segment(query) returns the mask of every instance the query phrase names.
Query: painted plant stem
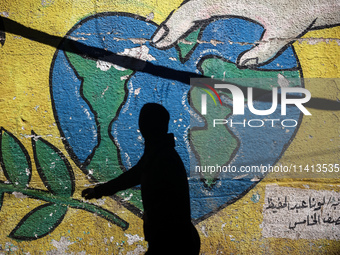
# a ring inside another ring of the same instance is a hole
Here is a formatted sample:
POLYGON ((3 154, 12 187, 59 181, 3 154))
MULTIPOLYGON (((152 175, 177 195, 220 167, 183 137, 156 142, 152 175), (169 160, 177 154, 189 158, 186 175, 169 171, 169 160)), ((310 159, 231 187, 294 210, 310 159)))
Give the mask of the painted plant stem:
POLYGON ((25 188, 21 188, 11 184, 0 183, 0 193, 9 193, 18 192, 29 197, 60 205, 71 207, 77 209, 81 209, 95 214, 109 221, 125 230, 128 228, 129 224, 115 214, 111 212, 96 205, 78 200, 76 199, 59 196, 56 196, 46 191, 34 189, 25 188))

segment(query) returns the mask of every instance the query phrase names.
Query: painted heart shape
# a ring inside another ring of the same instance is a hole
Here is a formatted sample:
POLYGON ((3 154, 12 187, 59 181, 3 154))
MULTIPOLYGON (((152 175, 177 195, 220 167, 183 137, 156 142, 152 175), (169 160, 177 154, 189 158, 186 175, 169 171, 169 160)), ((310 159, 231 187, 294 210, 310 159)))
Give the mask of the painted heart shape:
MULTIPOLYGON (((234 82, 241 87, 253 86, 265 91, 254 102, 255 109, 270 109, 271 103, 267 99, 271 94, 271 85, 277 81, 278 76, 294 80, 288 86, 301 86, 300 82, 301 70, 293 49, 289 47, 279 56, 267 65, 252 69, 239 69, 235 63, 239 54, 253 47, 254 43, 261 38, 264 28, 257 24, 241 18, 222 18, 207 21, 189 35, 186 40, 167 50, 159 50, 150 45, 149 41, 157 28, 156 24, 136 15, 124 13, 102 13, 85 18, 71 29, 55 54, 51 67, 50 84, 54 114, 66 148, 77 165, 95 182, 107 181, 119 175, 137 163, 143 152, 143 140, 138 129, 138 118, 141 107, 148 102, 157 102, 163 104, 168 110, 171 116, 169 131, 175 134, 176 148, 186 167, 189 180, 193 220, 200 221, 243 196, 263 178, 266 173, 232 173, 216 175, 201 174, 197 177, 192 171, 196 165, 230 165, 238 168, 248 165, 274 165, 292 141, 299 125, 283 128, 279 122, 259 128, 241 125, 212 127, 210 117, 200 115, 200 100, 202 89, 190 86, 190 77, 198 74, 217 79, 234 82), (132 65, 135 71, 127 68, 132 65), (261 78, 260 83, 254 81, 261 78)), ((230 121, 242 123, 243 119, 259 119, 246 108, 244 116, 231 115, 231 96, 223 91, 218 91, 223 101, 223 106, 214 105, 213 100, 208 101, 208 107, 230 121)), ((120 200, 129 210, 141 216, 142 208, 140 189, 136 187, 117 194, 114 198, 120 200)), ((286 118, 301 121, 301 115, 298 109, 288 106, 286 118)), ((272 119, 281 119, 280 104, 276 111, 265 118, 272 119)))

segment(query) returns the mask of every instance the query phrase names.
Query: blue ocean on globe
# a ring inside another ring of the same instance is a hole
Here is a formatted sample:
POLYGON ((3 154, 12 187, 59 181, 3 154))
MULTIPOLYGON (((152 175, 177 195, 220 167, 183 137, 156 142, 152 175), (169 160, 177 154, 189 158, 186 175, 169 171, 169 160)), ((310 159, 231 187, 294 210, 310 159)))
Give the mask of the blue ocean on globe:
MULTIPOLYGON (((189 177, 191 176, 190 165, 193 159, 198 162, 197 156, 193 152, 189 142, 193 112, 201 109, 193 109, 189 102, 190 94, 190 74, 202 74, 199 66, 200 60, 208 56, 215 56, 235 64, 238 56, 243 52, 253 47, 254 43, 260 39, 264 28, 258 24, 239 18, 220 18, 202 26, 200 33, 200 42, 208 42, 212 39, 221 42, 214 46, 210 43, 199 43, 183 58, 177 47, 173 47, 166 50, 157 49, 150 44, 150 39, 157 29, 157 24, 132 14, 120 13, 104 13, 88 17, 76 24, 68 33, 67 38, 86 38, 78 41, 87 46, 99 48, 111 53, 121 54, 128 49, 132 49, 143 46, 146 51, 146 61, 154 65, 163 67, 164 72, 174 73, 178 76, 172 78, 165 75, 156 75, 148 70, 149 66, 145 69, 137 71, 124 80, 127 95, 119 110, 117 117, 112 123, 108 131, 117 143, 121 162, 127 170, 137 163, 143 153, 144 145, 138 127, 138 117, 140 109, 145 103, 152 102, 160 103, 169 111, 171 118, 168 132, 175 134, 176 148, 184 163, 189 177), (247 42, 245 43, 229 43, 231 42, 247 42)), ((96 115, 92 107, 82 95, 80 79, 68 60, 62 46, 56 53, 51 69, 51 91, 55 114, 60 129, 65 138, 65 145, 70 154, 74 156, 80 164, 91 160, 91 156, 99 142, 100 137, 96 121, 96 115)), ((295 134, 298 127, 288 127, 284 129, 279 125, 272 127, 268 125, 260 128, 240 127, 229 128, 231 133, 240 141, 240 146, 230 162, 234 166, 267 164, 274 165, 288 146, 295 134)), ((197 221, 205 218, 245 195, 245 194, 259 182, 252 180, 256 174, 249 174, 246 178, 233 179, 236 175, 216 179, 214 185, 207 187, 204 181, 198 178, 189 178, 190 192, 192 207, 192 218, 197 221)), ((299 64, 292 47, 287 47, 281 55, 266 65, 258 67, 258 71, 294 70, 299 73, 299 64)), ((294 107, 288 107, 285 118, 290 119, 300 120, 300 111, 294 107)), ((230 116, 229 119, 240 122, 244 119, 254 119, 254 115, 245 106, 245 116, 230 116)), ((265 101, 256 101, 254 106, 258 109, 269 109, 272 103, 265 101)), ((280 104, 275 112, 266 117, 272 119, 282 119, 280 104)), ((259 177, 264 178, 265 174, 259 177)))

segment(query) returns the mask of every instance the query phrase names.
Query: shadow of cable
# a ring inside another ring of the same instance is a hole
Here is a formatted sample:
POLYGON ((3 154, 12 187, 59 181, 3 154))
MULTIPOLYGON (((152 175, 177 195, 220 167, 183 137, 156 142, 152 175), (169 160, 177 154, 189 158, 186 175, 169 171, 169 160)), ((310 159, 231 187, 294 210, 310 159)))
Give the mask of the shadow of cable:
MULTIPOLYGON (((131 70, 143 72, 166 79, 179 81, 187 85, 192 85, 189 80, 192 78, 209 78, 193 72, 182 71, 155 64, 128 56, 122 56, 117 54, 97 47, 89 46, 66 37, 62 37, 51 35, 45 32, 30 28, 8 18, 0 16, 0 43, 3 48, 6 40, 6 33, 9 33, 24 37, 31 40, 59 49, 77 54, 84 58, 95 60, 95 61, 100 60, 126 68, 131 70)), ((328 99, 312 97, 308 103, 304 104, 307 107, 322 110, 340 111, 340 102, 328 99)), ((268 93, 268 90, 253 88, 254 94, 262 95, 268 93)), ((237 85, 245 95, 247 92, 247 88, 243 86, 237 85)), ((219 80, 210 79, 211 83, 221 83, 221 81, 219 80)), ((258 101, 267 101, 266 97, 259 97, 258 101)), ((297 95, 296 98, 300 98, 297 95)))

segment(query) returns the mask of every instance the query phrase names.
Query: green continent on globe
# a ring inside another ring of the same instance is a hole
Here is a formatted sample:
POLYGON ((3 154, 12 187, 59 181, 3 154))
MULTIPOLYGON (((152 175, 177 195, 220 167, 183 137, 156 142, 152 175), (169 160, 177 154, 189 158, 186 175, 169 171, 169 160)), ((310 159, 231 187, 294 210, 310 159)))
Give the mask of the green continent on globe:
MULTIPOLYGON (((88 103, 96 117, 98 133, 100 134, 98 141, 98 145, 91 160, 86 169, 89 174, 95 181, 102 182, 106 182, 117 177, 124 172, 124 167, 119 162, 118 153, 118 149, 110 134, 110 124, 117 116, 118 110, 126 97, 126 82, 133 72, 132 70, 128 70, 122 69, 108 62, 97 60, 98 61, 84 58, 79 55, 70 52, 66 52, 67 56, 77 75, 82 80, 81 88, 82 96, 88 103)), ((129 199, 129 202, 135 206, 140 210, 142 210, 141 194, 139 189, 129 189, 116 194, 123 199, 129 199)))
MULTIPOLYGON (((213 126, 213 119, 226 119, 231 113, 231 107, 225 104, 216 104, 211 98, 207 97, 207 109, 209 109, 209 113, 204 115, 205 123, 204 127, 193 130, 191 130, 190 138, 196 155, 199 155, 199 161, 198 165, 203 166, 227 165, 232 160, 232 156, 236 154, 240 141, 235 134, 224 125, 219 125, 213 126), (210 145, 208 151, 206 145, 210 145)), ((242 88, 252 87, 260 89, 260 94, 267 93, 271 93, 272 87, 279 86, 277 81, 280 76, 288 82, 290 87, 301 86, 300 72, 295 70, 291 71, 286 70, 282 71, 264 70, 239 69, 235 64, 221 59, 212 57, 205 60, 201 66, 204 76, 216 79, 221 80, 225 83, 232 83, 242 88)), ((196 109, 200 109, 201 101, 202 89, 198 87, 193 87, 190 94, 191 100, 191 105, 196 109)), ((208 188, 215 184, 215 181, 218 177, 219 173, 212 173, 206 172, 201 174, 208 188)), ((232 94, 224 91, 216 90, 221 97, 223 95, 232 100, 232 94)))
MULTIPOLYGON (((117 177, 125 171, 124 167, 120 163, 118 148, 110 134, 112 121, 119 115, 118 111, 127 96, 126 83, 133 73, 132 70, 122 68, 105 61, 88 59, 74 53, 66 51, 66 54, 78 77, 82 82, 80 91, 90 107, 96 118, 98 133, 98 145, 95 149, 94 154, 86 168, 87 172, 95 182, 105 182, 117 177)), ((226 119, 231 113, 231 107, 225 104, 221 105, 208 98, 207 103, 208 111, 214 111, 214 114, 204 115, 205 126, 191 130, 190 137, 191 143, 201 165, 226 165, 237 151, 240 141, 225 125, 212 126, 214 118, 226 119), (207 144, 216 144, 220 146, 212 146, 209 151, 205 150, 207 144)), ((241 87, 255 87, 270 92, 273 86, 277 86, 277 80, 279 75, 290 81, 288 86, 301 86, 299 71, 275 71, 240 69, 234 64, 214 57, 205 59, 201 65, 203 75, 235 84, 241 87)), ((192 44, 178 43, 178 58, 184 60, 197 44, 197 40, 200 30, 198 29, 190 34, 185 40, 192 44)), ((128 189, 117 194, 121 199, 126 200, 140 210, 143 208, 139 189, 128 189)), ((202 89, 194 86, 190 91, 191 106, 196 109, 200 109, 200 104, 202 89)), ((201 176, 205 179, 205 183, 208 187, 214 185, 215 179, 219 177, 208 173, 201 176)), ((231 94, 224 91, 218 91, 218 93, 232 99, 231 94)))

